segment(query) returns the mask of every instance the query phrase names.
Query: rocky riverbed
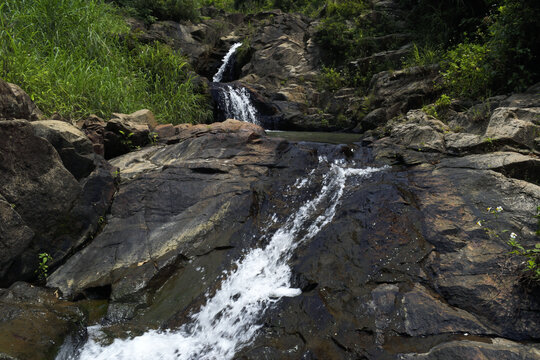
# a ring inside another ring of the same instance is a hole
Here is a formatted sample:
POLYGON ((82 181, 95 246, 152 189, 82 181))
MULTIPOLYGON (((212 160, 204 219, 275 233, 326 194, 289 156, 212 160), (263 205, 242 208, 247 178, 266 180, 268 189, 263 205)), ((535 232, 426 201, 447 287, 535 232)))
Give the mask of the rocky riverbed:
MULTIPOLYGON (((13 359, 202 358, 217 348, 215 337, 191 354, 184 345, 203 333, 202 316, 225 293, 231 296, 213 314, 210 328, 219 328, 223 358, 252 359, 540 359, 540 286, 526 281, 524 257, 510 254, 509 240, 514 236, 526 248, 538 242, 536 217, 540 203, 540 83, 520 93, 492 97, 483 102, 454 99, 441 108, 429 104, 440 94, 434 84, 440 75, 437 67, 417 67, 374 74, 366 94, 346 88, 331 91, 318 88, 321 52, 313 38, 317 23, 303 16, 274 11, 250 15, 227 14, 208 7, 208 19, 198 23, 157 22, 150 26, 133 19, 128 20, 139 42, 162 41, 182 51, 192 61, 200 87, 214 93, 224 86, 245 87, 263 126, 285 130, 348 130, 348 135, 268 133, 260 126, 231 119, 209 124, 159 124, 149 110, 114 115, 106 121, 95 116, 77 121, 46 118, 18 85, 0 82, 0 358, 13 359), (209 83, 231 45, 246 38, 251 40, 232 60, 222 84, 209 83), (239 273, 254 255, 276 248, 273 244, 287 244, 242 282, 239 273), (132 351, 129 345, 150 338, 149 353, 132 351), (237 318, 222 323, 248 297, 237 318), (257 281, 278 274, 278 285, 257 281)), ((375 61, 397 61, 412 48, 405 32, 370 40, 380 45, 374 53, 349 65, 362 68, 375 61)))
MULTIPOLYGON (((268 235, 276 231, 289 215, 322 191, 324 172, 314 172, 322 162, 340 161, 348 167, 392 166, 368 178, 347 182, 331 222, 295 250, 289 263, 292 270, 291 287, 301 289, 299 296, 281 298, 259 315, 257 337, 237 350, 236 358, 255 359, 314 358, 421 359, 495 357, 506 359, 536 359, 540 355, 537 345, 540 323, 539 288, 522 283, 523 259, 509 255, 508 234, 515 233, 523 244, 532 245, 537 224, 533 216, 540 201, 539 163, 533 129, 537 129, 537 95, 532 92, 505 98, 467 133, 452 133, 448 127, 467 113, 452 113, 448 125, 419 111, 411 111, 387 130, 389 135, 378 140, 364 134, 363 141, 347 145, 295 142, 267 136, 261 127, 233 120, 207 125, 157 126, 163 137, 157 143, 106 161, 94 152, 95 147, 82 131, 69 123, 31 119, 25 101, 18 101, 21 111, 10 117, 27 120, 1 120, 2 270, 1 353, 19 359, 53 358, 63 342, 64 359, 87 340, 86 326, 101 323, 105 345, 115 338, 128 338, 151 329, 177 329, 191 321, 191 316, 221 287, 223 272, 229 273, 248 250, 264 246, 268 235), (36 279, 37 255, 45 251, 53 257, 46 289, 20 282, 36 279), (489 132, 490 142, 481 141, 489 132), (487 211, 501 206, 501 212, 487 211), (300 181, 307 176, 308 186, 300 181)), ((135 125, 135 117, 119 116, 122 126, 156 128, 156 124, 135 125)), ((115 130, 107 124, 108 129, 87 131, 88 135, 115 130)))

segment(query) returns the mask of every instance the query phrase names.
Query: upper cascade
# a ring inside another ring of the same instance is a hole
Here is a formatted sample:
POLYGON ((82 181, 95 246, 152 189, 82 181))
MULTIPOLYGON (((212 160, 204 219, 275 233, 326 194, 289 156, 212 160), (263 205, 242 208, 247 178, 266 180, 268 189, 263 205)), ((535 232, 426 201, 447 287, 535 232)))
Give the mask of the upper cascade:
POLYGON ((235 43, 229 50, 223 59, 222 64, 215 75, 214 76, 212 80, 214 82, 221 82, 224 73, 231 59, 233 54, 235 53, 236 49, 242 45, 242 43, 235 43))

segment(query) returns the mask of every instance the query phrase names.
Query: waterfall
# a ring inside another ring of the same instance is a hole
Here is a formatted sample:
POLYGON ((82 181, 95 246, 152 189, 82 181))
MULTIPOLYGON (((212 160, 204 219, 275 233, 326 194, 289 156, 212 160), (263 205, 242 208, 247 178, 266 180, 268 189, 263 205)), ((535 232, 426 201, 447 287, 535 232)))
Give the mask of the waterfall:
POLYGON ((251 100, 249 91, 245 88, 237 85, 221 84, 225 71, 229 67, 236 49, 242 45, 242 43, 234 43, 222 60, 222 64, 213 78, 213 89, 212 93, 215 100, 217 109, 222 115, 218 117, 224 119, 231 118, 260 125, 258 112, 251 100))
POLYGON ((212 81, 215 82, 221 82, 224 73, 231 59, 237 48, 241 46, 243 44, 241 43, 235 43, 229 50, 222 60, 222 64, 215 75, 214 76, 212 81))
MULTIPOLYGON (((82 360, 97 360, 114 359, 119 360, 156 359, 211 360, 232 359, 237 351, 252 342, 261 326, 259 322, 264 312, 282 297, 290 297, 300 295, 302 290, 291 287, 291 269, 288 263, 295 249, 303 242, 310 240, 324 227, 332 221, 345 190, 348 179, 358 182, 383 168, 352 168, 343 160, 329 162, 321 156, 317 170, 321 177, 321 186, 316 196, 307 201, 285 220, 282 225, 269 239, 266 247, 253 249, 237 262, 214 295, 191 317, 191 322, 176 330, 159 331, 151 330, 140 336, 125 340, 117 339, 109 346, 101 346, 96 339, 100 333, 99 327, 89 328, 89 340, 74 358, 82 360)), ((314 170, 304 179, 299 179, 294 186, 298 190, 313 185, 314 170)), ((277 221, 275 216, 272 221, 277 221)))
POLYGON ((224 85, 218 88, 220 101, 219 101, 217 106, 220 111, 222 111, 226 118, 231 118, 260 125, 261 125, 258 119, 258 113, 251 100, 250 95, 246 88, 242 87, 235 87, 231 85, 224 85))

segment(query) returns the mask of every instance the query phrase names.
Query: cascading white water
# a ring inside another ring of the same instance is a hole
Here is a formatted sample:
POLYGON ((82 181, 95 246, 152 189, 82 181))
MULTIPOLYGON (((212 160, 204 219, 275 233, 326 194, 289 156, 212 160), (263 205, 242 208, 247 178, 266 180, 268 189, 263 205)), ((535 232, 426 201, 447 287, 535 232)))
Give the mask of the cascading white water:
MULTIPOLYGON (((261 125, 258 119, 258 113, 250 98, 250 95, 246 88, 238 86, 224 85, 220 85, 216 90, 220 93, 218 108, 225 114, 225 119, 230 118, 261 125)), ((213 82, 221 82, 223 75, 237 48, 243 44, 241 43, 235 43, 229 50, 223 59, 222 64, 213 78, 213 82)))
POLYGON ((222 80, 223 74, 233 54, 235 53, 236 49, 242 45, 242 43, 235 43, 229 50, 223 59, 222 64, 215 75, 214 76, 212 81, 215 82, 219 82, 222 80))
POLYGON ((249 93, 244 87, 236 88, 230 85, 225 85, 219 89, 223 101, 224 111, 226 118, 231 118, 260 125, 257 112, 251 101, 249 93))
MULTIPOLYGON (((119 360, 155 359, 212 360, 232 359, 237 351, 252 341, 261 326, 258 322, 265 310, 282 297, 298 296, 302 291, 291 287, 291 269, 288 264, 293 251, 299 244, 312 238, 333 219, 340 200, 344 193, 346 182, 349 177, 363 178, 384 168, 348 168, 343 160, 329 164, 321 157, 319 166, 325 168, 329 166, 322 178, 322 186, 317 196, 300 207, 296 213, 292 214, 274 234, 266 247, 253 249, 237 262, 235 268, 221 284, 221 288, 215 293, 197 313, 191 316, 192 322, 175 331, 150 331, 141 336, 126 340, 117 339, 110 346, 101 347, 95 338, 100 333, 99 328, 91 328, 89 341, 75 358, 82 360, 114 359, 119 360)), ((312 176, 296 183, 297 187, 305 187, 311 182, 312 176)))

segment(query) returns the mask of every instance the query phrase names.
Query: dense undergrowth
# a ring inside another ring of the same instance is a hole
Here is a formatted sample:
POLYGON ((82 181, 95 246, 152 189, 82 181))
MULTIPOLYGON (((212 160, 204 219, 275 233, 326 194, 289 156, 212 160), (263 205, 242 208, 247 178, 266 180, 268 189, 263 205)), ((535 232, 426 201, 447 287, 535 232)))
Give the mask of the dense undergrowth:
POLYGON ((66 118, 80 118, 93 113, 106 118, 113 112, 130 112, 143 108, 150 108, 161 121, 177 123, 182 122, 204 122, 210 115, 205 97, 195 92, 188 70, 187 61, 163 44, 142 45, 129 40, 127 25, 119 15, 116 8, 100 0, 1 0, 0 5, 0 77, 21 86, 48 116, 55 112, 66 118))

